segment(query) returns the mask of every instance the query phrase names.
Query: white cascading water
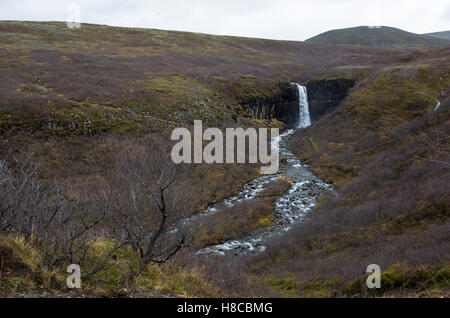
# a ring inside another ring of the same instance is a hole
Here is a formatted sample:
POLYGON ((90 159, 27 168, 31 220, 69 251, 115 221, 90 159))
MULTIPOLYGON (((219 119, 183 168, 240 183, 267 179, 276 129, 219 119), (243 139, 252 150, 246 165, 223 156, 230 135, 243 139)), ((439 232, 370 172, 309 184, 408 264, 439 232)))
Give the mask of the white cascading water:
POLYGON ((435 113, 436 112, 441 104, 439 100, 436 99, 437 103, 434 109, 435 113))
POLYGON ((308 100, 307 89, 306 87, 299 84, 294 83, 297 87, 297 88, 299 96, 299 121, 298 128, 305 128, 310 126, 311 125, 311 121, 309 111, 309 105, 308 100))

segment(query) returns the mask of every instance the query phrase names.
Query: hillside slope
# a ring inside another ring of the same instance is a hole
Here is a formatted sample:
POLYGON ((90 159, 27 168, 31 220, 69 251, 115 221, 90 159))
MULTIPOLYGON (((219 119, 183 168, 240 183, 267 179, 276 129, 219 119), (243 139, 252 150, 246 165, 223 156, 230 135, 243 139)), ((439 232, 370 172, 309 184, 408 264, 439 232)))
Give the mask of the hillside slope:
MULTIPOLYGON (((178 261, 187 272, 180 273, 176 263, 161 267, 149 266, 141 277, 133 276, 138 259, 137 251, 123 250, 101 274, 105 290, 137 287, 168 289, 170 293, 197 296, 237 295, 242 296, 342 296, 365 295, 360 280, 367 264, 378 263, 391 285, 382 291, 437 289, 448 286, 449 201, 447 186, 448 168, 438 163, 448 161, 450 46, 417 52, 344 45, 265 40, 168 31, 85 25, 79 30, 66 29, 65 23, 0 22, 0 159, 23 158, 30 152, 42 163, 40 175, 46 180, 57 180, 63 185, 69 205, 102 209, 101 200, 109 190, 124 184, 111 177, 120 170, 112 157, 143 147, 147 137, 167 141, 171 128, 191 125, 194 118, 219 127, 280 124, 255 120, 242 107, 246 99, 263 99, 277 91, 277 81, 305 82, 312 79, 352 78, 356 84, 341 104, 307 129, 297 132, 291 142, 291 150, 319 176, 335 185, 341 196, 322 198, 319 204, 287 237, 283 237, 256 258, 196 258, 192 250, 184 250, 178 261), (434 112, 437 97, 442 105, 434 112)), ((174 192, 185 199, 187 212, 195 212, 238 192, 242 184, 258 176, 257 167, 249 165, 196 165, 174 192)), ((51 289, 52 271, 65 275, 65 268, 50 269, 27 258, 18 263, 8 263, 6 267, 28 267, 28 273, 13 271, 0 277, 0 293, 23 292, 44 286, 51 289)), ((24 250, 37 254, 40 247, 12 234, 0 239, 8 257, 24 250)), ((93 265, 112 242, 99 240, 86 264, 93 265)), ((207 239, 223 240, 224 222, 219 222, 207 239)), ((261 217, 249 209, 248 213, 235 213, 245 221, 261 217)), ((261 221, 269 222, 270 203, 257 209, 265 214, 261 221)), ((152 142, 152 152, 158 153, 152 142)))
MULTIPOLYGON (((92 124, 91 131, 133 130, 140 125, 142 130, 154 131, 171 127, 195 118, 213 122, 231 118, 235 108, 244 98, 273 93, 273 84, 280 80, 303 80, 318 72, 340 65, 375 65, 394 58, 392 52, 367 48, 344 47, 296 42, 218 36, 181 32, 141 29, 120 28, 83 24, 81 29, 68 29, 64 23, 0 22, 0 65, 3 75, 0 81, 0 112, 7 110, 22 111, 19 118, 31 117, 26 126, 20 124, 20 129, 35 131, 49 125, 59 134, 67 134, 67 127, 72 120, 67 113, 90 119, 92 124), (109 111, 112 120, 98 119, 99 112, 109 111), (44 125, 34 122, 34 117, 47 118, 44 125)), ((14 130, 14 116, 10 117, 8 126, 0 125, 1 131, 14 130)), ((70 133, 82 134, 84 130, 74 129, 70 133)))
POLYGON ((450 98, 449 81, 450 61, 448 57, 428 63, 410 63, 393 67, 379 67, 366 77, 359 80, 339 106, 308 128, 297 132, 290 142, 292 151, 319 176, 335 185, 339 196, 324 196, 303 222, 298 223, 288 237, 280 239, 249 265, 253 274, 267 273, 267 284, 285 296, 384 296, 389 295, 423 297, 449 297, 450 277, 448 252, 450 248, 450 197, 447 185, 450 179, 450 127, 449 122, 450 98), (364 272, 369 264, 378 264, 382 271, 382 287, 379 291, 366 289, 364 272))
POLYGON ((64 175, 78 175, 80 170, 88 174, 99 170, 92 167, 93 163, 101 163, 104 157, 98 144, 103 136, 118 134, 153 133, 192 123, 193 119, 201 119, 208 124, 220 126, 246 114, 241 105, 245 99, 269 97, 275 92, 277 81, 303 81, 317 74, 346 65, 345 71, 351 71, 354 64, 357 71, 379 64, 392 63, 405 58, 404 54, 383 50, 286 41, 277 41, 159 30, 122 28, 85 24, 79 29, 68 29, 65 23, 22 22, 2 21, 0 25, 0 67, 2 74, 0 81, 0 152, 5 153, 12 149, 35 152, 56 173, 65 168, 64 175), (91 152, 80 151, 88 146, 91 152))
POLYGON ((450 40, 450 31, 440 31, 442 32, 438 32, 423 34, 425 35, 434 37, 442 39, 450 40))
POLYGON ((407 32, 402 30, 390 27, 374 27, 360 26, 360 27, 332 30, 318 35, 305 41, 308 43, 318 43, 341 44, 357 45, 378 48, 382 48, 416 50, 430 49, 431 48, 450 45, 450 40, 439 38, 407 32))

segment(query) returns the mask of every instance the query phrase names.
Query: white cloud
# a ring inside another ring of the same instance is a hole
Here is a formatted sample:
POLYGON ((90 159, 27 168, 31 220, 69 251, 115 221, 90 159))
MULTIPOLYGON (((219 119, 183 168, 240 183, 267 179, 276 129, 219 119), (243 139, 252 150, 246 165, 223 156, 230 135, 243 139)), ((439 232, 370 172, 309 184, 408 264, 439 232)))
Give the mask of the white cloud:
POLYGON ((120 26, 141 27, 180 30, 218 34, 246 36, 277 39, 304 40, 319 33, 332 29, 362 25, 387 25, 418 33, 423 33, 450 29, 448 0, 425 0, 421 1, 403 0, 314 0, 280 0, 276 1, 262 0, 162 0, 158 1, 152 0, 42 0, 38 2, 30 0, 1 0, 0 5, 0 20, 16 20, 65 21, 67 17, 66 7, 73 2, 82 8, 82 21, 85 22, 120 26))

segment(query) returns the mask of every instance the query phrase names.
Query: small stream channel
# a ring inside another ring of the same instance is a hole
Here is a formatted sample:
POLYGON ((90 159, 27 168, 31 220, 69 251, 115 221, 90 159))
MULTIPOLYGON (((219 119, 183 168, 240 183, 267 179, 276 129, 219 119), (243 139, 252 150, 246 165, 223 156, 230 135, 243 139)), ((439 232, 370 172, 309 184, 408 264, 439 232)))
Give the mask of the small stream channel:
POLYGON ((273 211, 275 218, 275 222, 271 225, 267 227, 258 229, 246 237, 228 241, 221 244, 205 248, 197 252, 197 254, 215 253, 220 254, 231 253, 237 255, 260 252, 265 250, 265 246, 268 241, 289 231, 295 222, 299 222, 316 203, 320 195, 326 191, 333 191, 333 187, 319 179, 309 170, 307 165, 302 164, 287 147, 286 140, 296 130, 290 130, 280 135, 280 157, 288 158, 283 162, 277 174, 266 176, 262 176, 245 185, 241 191, 235 196, 231 197, 220 203, 210 206, 195 217, 212 215, 225 207, 229 208, 243 200, 250 200, 255 199, 259 192, 263 190, 264 185, 282 176, 291 179, 292 185, 290 189, 278 198, 275 202, 273 211))

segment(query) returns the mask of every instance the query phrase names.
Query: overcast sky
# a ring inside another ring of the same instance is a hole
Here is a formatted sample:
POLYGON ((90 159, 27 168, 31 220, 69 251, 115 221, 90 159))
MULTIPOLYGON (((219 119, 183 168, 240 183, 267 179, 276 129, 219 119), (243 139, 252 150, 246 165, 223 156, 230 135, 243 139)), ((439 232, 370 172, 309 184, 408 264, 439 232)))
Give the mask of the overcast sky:
POLYGON ((70 0, 0 0, 0 20, 66 21, 68 17, 67 9, 72 2, 81 8, 81 22, 119 26, 152 28, 189 31, 217 34, 291 40, 303 40, 328 30, 363 25, 381 25, 397 27, 411 32, 422 33, 450 30, 450 0, 291 0, 70 0))

